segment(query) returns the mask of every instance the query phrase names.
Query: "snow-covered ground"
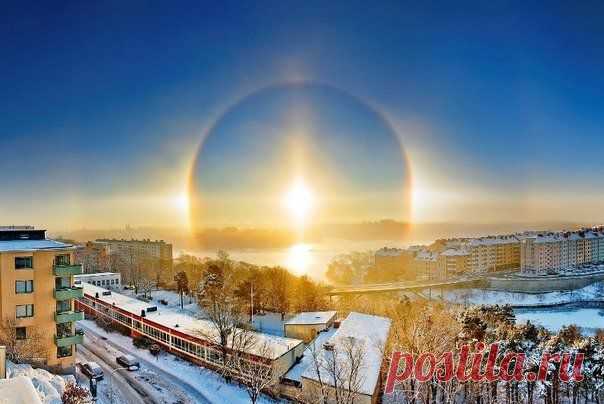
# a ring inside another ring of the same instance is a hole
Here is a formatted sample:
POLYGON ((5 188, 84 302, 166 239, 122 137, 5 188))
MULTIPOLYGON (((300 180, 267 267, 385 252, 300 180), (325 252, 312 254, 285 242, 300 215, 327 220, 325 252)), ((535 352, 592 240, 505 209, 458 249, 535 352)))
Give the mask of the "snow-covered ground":
MULTIPOLYGON (((536 294, 496 291, 485 290, 481 289, 460 289, 445 291, 444 298, 446 301, 463 304, 504 304, 528 306, 533 305, 537 306, 542 305, 568 303, 576 301, 604 300, 604 283, 596 283, 573 291, 553 292, 536 294)), ((440 290, 431 290, 432 297, 439 296, 440 290)), ((423 291, 424 295, 428 296, 428 291, 423 291)))
MULTIPOLYGON (((108 349, 113 345, 119 347, 119 351, 131 354, 148 364, 160 369, 165 373, 193 388, 211 403, 249 403, 249 398, 245 389, 236 383, 226 383, 223 378, 215 372, 196 365, 167 353, 163 353, 156 358, 147 350, 139 349, 133 346, 131 338, 117 333, 108 333, 89 320, 79 321, 81 326, 90 333, 106 338, 106 342, 100 338, 99 344, 105 344, 108 349)), ((273 401, 263 396, 258 402, 267 404, 273 401)))
POLYGON ((593 335, 596 329, 600 328, 604 329, 604 316, 600 314, 603 309, 585 308, 563 308, 559 309, 519 309, 515 310, 516 318, 518 323, 524 323, 528 320, 535 324, 539 324, 551 331, 557 331, 564 326, 574 324, 581 328, 582 332, 589 335, 593 335))
POLYGON ((67 384, 71 381, 76 381, 72 376, 59 376, 42 369, 35 369, 31 366, 26 364, 13 364, 7 360, 7 378, 15 378, 21 376, 28 378, 32 383, 41 401, 45 404, 62 404, 61 398, 67 384))

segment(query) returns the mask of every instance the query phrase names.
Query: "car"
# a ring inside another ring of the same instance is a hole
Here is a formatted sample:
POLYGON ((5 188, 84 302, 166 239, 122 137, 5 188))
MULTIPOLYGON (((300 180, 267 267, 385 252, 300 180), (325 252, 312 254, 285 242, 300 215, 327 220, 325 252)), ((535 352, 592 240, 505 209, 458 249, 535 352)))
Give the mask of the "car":
POLYGON ((134 357, 131 355, 124 355, 116 358, 117 363, 131 371, 140 369, 140 364, 138 360, 134 357))
POLYGON ((95 379, 95 380, 99 381, 104 379, 104 374, 102 368, 95 362, 88 362, 80 365, 81 370, 83 374, 84 374, 91 379, 95 379))

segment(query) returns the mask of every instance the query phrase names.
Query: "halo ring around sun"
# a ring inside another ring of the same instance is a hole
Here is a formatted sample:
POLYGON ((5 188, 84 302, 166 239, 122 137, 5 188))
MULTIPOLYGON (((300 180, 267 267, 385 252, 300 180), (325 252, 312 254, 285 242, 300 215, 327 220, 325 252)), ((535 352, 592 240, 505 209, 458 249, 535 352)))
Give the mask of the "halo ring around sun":
POLYGON ((331 85, 309 81, 279 83, 261 88, 239 99, 224 111, 202 135, 189 171, 188 185, 190 229, 194 233, 207 228, 233 227, 248 228, 287 227, 286 213, 281 208, 284 195, 289 195, 288 207, 299 216, 317 215, 305 218, 306 224, 362 222, 389 219, 409 222, 411 210, 411 174, 409 162, 401 139, 384 113, 363 100, 331 85), (304 198, 298 204, 290 195, 300 195, 304 198), (302 195, 299 186, 305 187, 302 195))

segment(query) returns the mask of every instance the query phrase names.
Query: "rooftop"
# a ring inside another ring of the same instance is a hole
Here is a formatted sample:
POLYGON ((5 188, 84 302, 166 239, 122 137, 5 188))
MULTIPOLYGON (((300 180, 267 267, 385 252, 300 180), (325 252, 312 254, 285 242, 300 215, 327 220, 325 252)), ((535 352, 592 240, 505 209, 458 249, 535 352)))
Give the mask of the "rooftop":
POLYGON ((109 272, 100 272, 98 273, 84 273, 79 275, 75 275, 74 278, 84 277, 99 276, 108 276, 115 275, 120 276, 120 274, 119 273, 109 272))
POLYGON ((0 252, 18 251, 29 252, 41 250, 66 249, 70 249, 75 247, 73 245, 60 242, 52 240, 44 239, 46 240, 10 240, 6 241, 0 240, 0 252))
MULTIPOLYGON (((198 339, 207 339, 206 336, 210 336, 216 343, 219 339, 215 327, 211 321, 180 313, 174 310, 157 306, 153 303, 149 303, 111 291, 110 295, 104 296, 103 293, 110 290, 83 282, 84 293, 105 303, 113 305, 134 315, 140 316, 142 310, 146 311, 144 319, 198 339), (156 311, 146 312, 149 307, 156 307, 156 311)), ((246 353, 263 357, 267 354, 262 352, 265 344, 270 348, 269 359, 277 359, 297 346, 304 343, 300 340, 253 332, 255 344, 247 349, 246 353)))
POLYGON ((303 312, 298 314, 289 320, 285 322, 285 324, 296 325, 303 325, 324 324, 330 321, 336 316, 337 312, 335 311, 322 311, 320 312, 303 312))
MULTIPOLYGON (((329 363, 328 355, 333 355, 334 350, 343 353, 337 357, 344 359, 346 355, 343 351, 348 341, 352 341, 363 353, 362 363, 358 370, 357 380, 350 381, 351 384, 358 384, 358 393, 373 395, 379 379, 381 366, 383 359, 383 348, 390 332, 391 320, 387 318, 354 312, 351 312, 332 336, 326 342, 333 346, 333 351, 328 350, 322 345, 317 353, 317 360, 322 363, 329 363)), ((300 377, 319 381, 316 367, 308 365, 300 377)), ((322 380, 326 383, 333 385, 333 376, 328 373, 323 366, 319 371, 322 380)), ((346 363, 341 365, 345 370, 346 363)))

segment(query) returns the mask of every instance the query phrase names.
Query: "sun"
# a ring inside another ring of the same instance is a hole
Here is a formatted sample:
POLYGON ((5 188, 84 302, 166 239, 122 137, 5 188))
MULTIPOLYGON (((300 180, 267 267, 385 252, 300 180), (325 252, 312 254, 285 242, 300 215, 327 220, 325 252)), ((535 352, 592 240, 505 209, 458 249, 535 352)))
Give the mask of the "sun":
POLYGON ((313 207, 314 201, 313 195, 310 189, 305 184, 303 180, 297 180, 285 195, 283 201, 284 205, 292 217, 297 223, 304 223, 313 207))

